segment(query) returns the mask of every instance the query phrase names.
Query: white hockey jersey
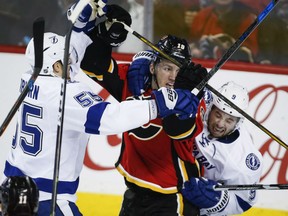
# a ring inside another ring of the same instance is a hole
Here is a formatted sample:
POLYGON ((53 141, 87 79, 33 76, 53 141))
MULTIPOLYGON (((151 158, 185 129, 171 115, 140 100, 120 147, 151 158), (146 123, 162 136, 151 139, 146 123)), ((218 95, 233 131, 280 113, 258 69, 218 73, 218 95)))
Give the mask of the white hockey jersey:
MULTIPOLYGON (((262 155, 253 144, 251 137, 244 124, 241 124, 240 128, 236 130, 230 135, 224 138, 211 138, 207 129, 207 125, 205 123, 203 132, 197 136, 193 150, 193 153, 197 160, 204 168, 204 177, 211 179, 226 185, 233 185, 254 184, 259 182, 261 175, 263 163, 262 155)), ((248 209, 255 204, 257 194, 255 190, 245 190, 241 191, 229 191, 230 198, 228 203, 222 212, 217 212, 210 215, 217 216, 224 215, 239 214, 248 209)), ((201 211, 201 215, 207 215, 206 212, 201 211)))
MULTIPOLYGON (((57 199, 64 199, 75 202, 76 198, 75 194, 79 183, 79 177, 83 164, 86 145, 89 139, 89 134, 117 134, 140 126, 147 123, 151 117, 150 101, 127 101, 120 103, 111 104, 107 102, 103 102, 102 98, 95 94, 85 85, 76 81, 68 81, 66 88, 66 94, 62 140, 58 189, 57 199)), ((51 199, 51 195, 53 187, 53 178, 56 142, 57 138, 57 127, 60 103, 60 91, 62 79, 57 77, 39 75, 32 88, 19 108, 17 113, 18 117, 15 136, 13 140, 12 147, 7 159, 4 172, 5 176, 24 175, 28 175, 34 179, 40 191, 40 201, 51 199)), ((20 87, 20 93, 30 78, 31 71, 23 74, 20 87)), ((77 69, 77 65, 73 65, 73 70, 77 69)))

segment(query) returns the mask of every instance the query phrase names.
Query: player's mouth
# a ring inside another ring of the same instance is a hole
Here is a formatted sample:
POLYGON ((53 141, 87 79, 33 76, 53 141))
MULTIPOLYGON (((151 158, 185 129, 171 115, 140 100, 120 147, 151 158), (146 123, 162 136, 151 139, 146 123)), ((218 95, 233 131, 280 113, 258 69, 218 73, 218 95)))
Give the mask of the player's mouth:
POLYGON ((225 132, 226 131, 222 128, 212 127, 212 130, 209 132, 215 137, 219 137, 223 136, 223 135, 225 132))
POLYGON ((166 83, 166 87, 169 88, 174 88, 174 82, 172 83, 166 83))

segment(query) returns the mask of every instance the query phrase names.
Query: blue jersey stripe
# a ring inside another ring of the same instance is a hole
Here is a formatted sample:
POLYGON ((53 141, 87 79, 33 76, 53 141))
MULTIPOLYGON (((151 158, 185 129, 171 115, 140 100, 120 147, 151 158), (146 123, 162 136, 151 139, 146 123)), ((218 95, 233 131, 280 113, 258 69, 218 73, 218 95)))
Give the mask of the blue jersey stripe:
POLYGON ((251 208, 251 205, 247 202, 243 200, 243 199, 236 195, 237 200, 239 205, 242 209, 243 211, 244 212, 251 208))
POLYGON ((87 113, 87 119, 84 125, 85 127, 85 131, 86 133, 95 134, 100 134, 99 127, 100 129, 100 124, 103 113, 109 103, 107 102, 103 102, 90 107, 87 113))
MULTIPOLYGON (((72 194, 72 195, 76 193, 79 183, 79 177, 74 181, 70 182, 66 181, 58 181, 57 193, 60 194, 64 194, 64 193, 68 194, 72 194)), ((52 179, 38 178, 33 178, 36 183, 39 190, 42 191, 50 193, 52 193, 53 189, 53 181, 52 179)), ((6 161, 4 172, 4 173, 7 177, 10 176, 24 176, 25 174, 18 168, 13 166, 9 163, 6 161)))

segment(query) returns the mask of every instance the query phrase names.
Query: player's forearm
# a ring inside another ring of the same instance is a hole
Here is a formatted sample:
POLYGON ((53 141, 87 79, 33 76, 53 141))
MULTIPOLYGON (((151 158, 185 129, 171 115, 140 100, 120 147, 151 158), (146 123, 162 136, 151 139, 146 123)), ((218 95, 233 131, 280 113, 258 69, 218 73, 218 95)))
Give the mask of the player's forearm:
POLYGON ((107 44, 100 38, 95 34, 93 29, 91 33, 94 37, 89 36, 92 40, 94 42, 90 44, 85 51, 85 54, 83 59, 81 62, 81 69, 82 69, 89 72, 94 74, 99 77, 104 75, 102 74, 108 72, 106 71, 112 72, 110 71, 109 70, 110 66, 112 57, 112 47, 108 44, 107 44))
POLYGON ((119 103, 115 103, 111 104, 106 102, 105 108, 102 103, 100 108, 98 104, 94 106, 89 109, 87 120, 85 124, 86 132, 96 134, 108 135, 121 133, 141 126, 147 123, 152 119, 157 118, 157 108, 154 100, 148 100, 142 101, 139 100, 135 101, 126 101, 119 103))
POLYGON ((83 58, 87 47, 91 44, 92 44, 92 40, 84 33, 82 32, 78 32, 72 31, 70 45, 70 58, 72 58, 80 64, 83 58), (74 48, 74 50, 71 49, 74 48))
POLYGON ((163 127, 168 136, 169 136, 173 139, 179 140, 182 139, 192 138, 195 133, 197 129, 195 118, 191 118, 183 120, 180 120, 176 115, 172 115, 163 119, 163 127))

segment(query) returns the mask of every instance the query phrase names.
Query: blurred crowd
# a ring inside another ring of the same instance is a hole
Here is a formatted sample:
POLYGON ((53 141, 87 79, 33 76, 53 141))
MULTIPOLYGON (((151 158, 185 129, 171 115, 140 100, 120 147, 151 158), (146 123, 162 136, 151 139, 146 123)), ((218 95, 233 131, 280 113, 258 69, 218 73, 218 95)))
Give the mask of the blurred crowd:
MULTIPOLYGON (((270 2, 270 0, 258 0, 256 1, 246 0, 154 0, 153 26, 153 41, 159 40, 162 35, 171 34, 188 39, 194 58, 219 59, 223 54, 241 35, 270 2)), ((0 35, 0 44, 16 45, 25 46, 30 39, 32 34, 32 24, 34 19, 40 16, 44 17, 46 21, 46 31, 53 31, 63 36, 68 30, 63 27, 67 21, 65 12, 70 5, 76 1, 72 0, 59 0, 55 1, 45 0, 15 0, 11 1, 7 0, 1 0, 0 5, 0 27, 2 32, 0 35)), ((286 60, 288 57, 288 37, 284 37, 288 32, 288 0, 281 0, 268 16, 254 31, 246 40, 242 45, 240 49, 233 54, 230 60, 264 64, 287 65, 286 60)), ((144 4, 145 0, 108 0, 109 4, 118 4, 130 12, 133 21, 132 28, 140 34, 144 34, 144 21, 145 11, 144 4)), ((144 47, 142 42, 130 35, 128 40, 116 51, 132 53, 136 52, 144 47)))

